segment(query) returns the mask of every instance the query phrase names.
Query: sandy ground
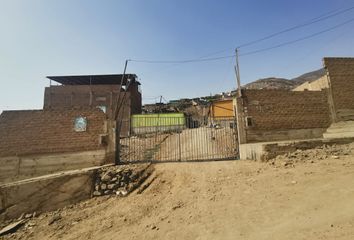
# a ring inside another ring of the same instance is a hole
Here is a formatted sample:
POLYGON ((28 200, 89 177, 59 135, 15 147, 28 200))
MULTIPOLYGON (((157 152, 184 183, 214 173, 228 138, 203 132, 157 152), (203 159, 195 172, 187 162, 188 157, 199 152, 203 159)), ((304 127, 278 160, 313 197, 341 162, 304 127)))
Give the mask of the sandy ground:
POLYGON ((172 163, 156 164, 155 173, 150 177, 155 179, 142 194, 133 193, 126 198, 104 197, 96 198, 57 212, 60 218, 49 226, 48 223, 53 215, 43 214, 31 220, 27 230, 21 229, 15 234, 3 238, 6 239, 71 239, 76 240, 101 239, 258 239, 354 239, 354 161, 353 155, 331 156, 322 160, 314 159, 290 165, 280 163, 265 163, 246 161, 211 162, 195 163, 172 163))

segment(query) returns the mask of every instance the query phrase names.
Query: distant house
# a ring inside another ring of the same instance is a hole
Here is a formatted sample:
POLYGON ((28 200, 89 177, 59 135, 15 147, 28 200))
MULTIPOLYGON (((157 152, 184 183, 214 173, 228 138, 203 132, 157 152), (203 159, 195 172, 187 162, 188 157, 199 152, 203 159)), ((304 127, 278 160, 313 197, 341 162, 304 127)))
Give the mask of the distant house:
POLYGON ((65 76, 48 76, 47 78, 62 85, 51 85, 45 88, 44 101, 44 109, 69 109, 92 108, 98 108, 105 112, 109 119, 114 119, 114 113, 117 106, 122 109, 120 114, 124 119, 128 119, 131 114, 137 114, 141 113, 142 107, 142 97, 139 83, 135 74, 126 74, 123 80, 121 74, 115 74, 111 75, 87 75, 65 76), (118 95, 120 99, 118 101, 118 95))

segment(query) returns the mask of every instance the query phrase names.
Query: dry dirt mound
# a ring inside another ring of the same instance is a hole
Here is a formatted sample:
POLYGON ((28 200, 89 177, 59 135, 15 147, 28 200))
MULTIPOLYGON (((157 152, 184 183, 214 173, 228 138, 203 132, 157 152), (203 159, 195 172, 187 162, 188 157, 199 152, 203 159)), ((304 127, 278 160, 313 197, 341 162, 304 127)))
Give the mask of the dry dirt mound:
POLYGON ((285 155, 280 155, 273 159, 269 160, 270 164, 277 165, 289 166, 293 167, 296 163, 303 162, 308 162, 313 163, 316 161, 328 159, 338 159, 343 156, 353 155, 354 144, 349 144, 339 145, 333 144, 335 145, 325 145, 317 147, 313 149, 301 150, 299 149, 294 152, 283 154, 285 155))

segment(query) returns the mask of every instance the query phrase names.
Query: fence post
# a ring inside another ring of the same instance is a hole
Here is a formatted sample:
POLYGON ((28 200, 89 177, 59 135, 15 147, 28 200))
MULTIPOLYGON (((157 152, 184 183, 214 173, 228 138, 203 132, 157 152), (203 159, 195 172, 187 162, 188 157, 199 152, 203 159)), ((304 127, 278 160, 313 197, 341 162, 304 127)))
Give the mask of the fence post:
POLYGON ((181 132, 178 130, 178 140, 179 154, 179 161, 181 161, 181 145, 180 136, 181 132))
POLYGON ((119 127, 117 122, 116 120, 115 133, 115 146, 116 150, 115 159, 115 165, 118 165, 120 162, 120 130, 119 132, 120 125, 119 127))

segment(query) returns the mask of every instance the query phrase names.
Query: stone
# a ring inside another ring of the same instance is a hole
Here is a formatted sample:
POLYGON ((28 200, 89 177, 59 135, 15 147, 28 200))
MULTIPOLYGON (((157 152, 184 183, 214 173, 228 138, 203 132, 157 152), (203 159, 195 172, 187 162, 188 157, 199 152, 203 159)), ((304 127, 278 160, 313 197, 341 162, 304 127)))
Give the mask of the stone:
POLYGON ((121 196, 125 196, 129 193, 127 191, 123 189, 124 190, 118 190, 116 191, 116 195, 121 196))
POLYGON ((101 184, 101 188, 102 190, 106 190, 107 188, 107 184, 101 184))
POLYGON ((105 193, 103 194, 107 195, 112 193, 112 191, 111 190, 107 190, 103 192, 105 193))
POLYGON ((101 192, 97 191, 94 191, 93 194, 93 196, 101 196, 102 195, 101 192))
POLYGON ((30 214, 26 214, 25 217, 27 219, 32 217, 32 214, 28 213, 30 214))
POLYGON ((116 188, 118 186, 115 184, 109 184, 108 183, 107 188, 111 190, 116 188))
POLYGON ((112 177, 110 175, 109 176, 107 172, 106 174, 104 174, 101 178, 102 181, 107 181, 105 182, 111 181, 112 177))
POLYGON ((96 185, 95 188, 96 191, 100 190, 100 186, 98 185, 96 185))

